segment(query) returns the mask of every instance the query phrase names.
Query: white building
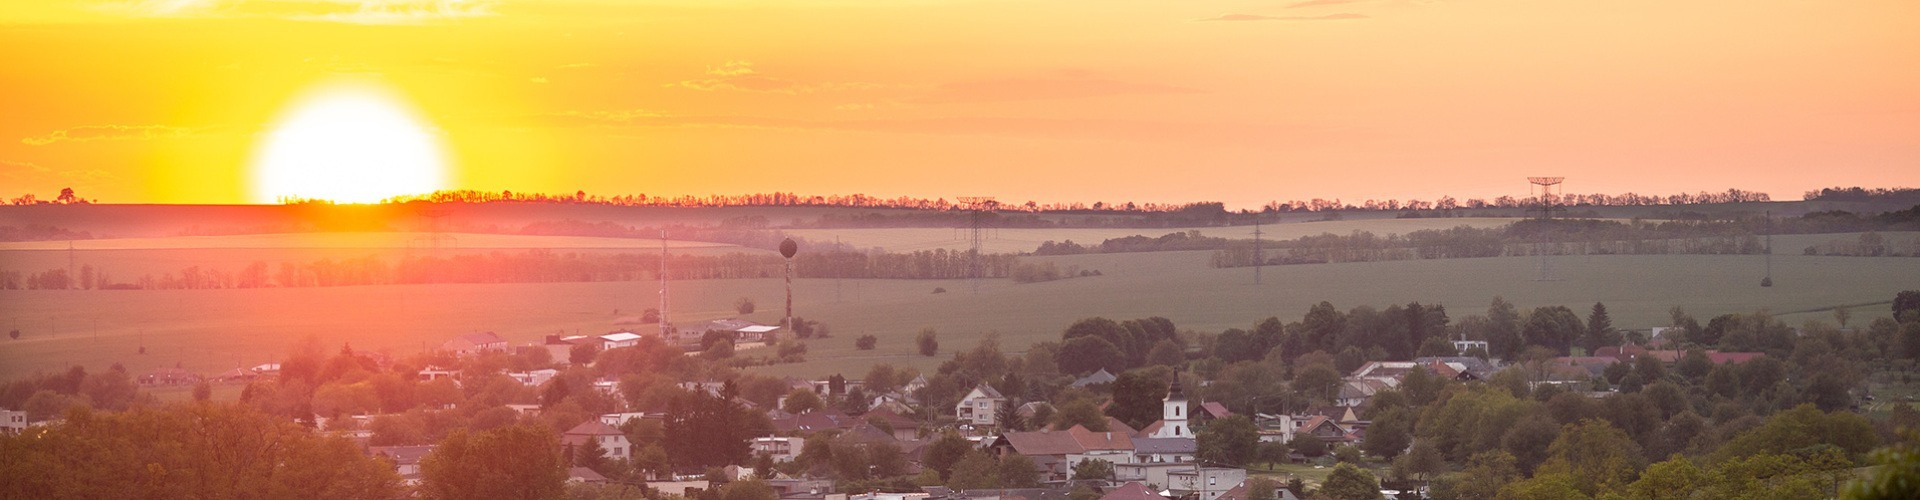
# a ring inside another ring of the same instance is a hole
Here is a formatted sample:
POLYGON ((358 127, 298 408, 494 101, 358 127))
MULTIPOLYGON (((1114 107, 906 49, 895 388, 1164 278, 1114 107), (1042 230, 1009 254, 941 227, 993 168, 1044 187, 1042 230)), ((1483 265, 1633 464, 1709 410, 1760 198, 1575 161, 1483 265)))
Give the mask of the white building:
POLYGON ((767 454, 777 463, 791 462, 799 456, 805 444, 805 439, 800 437, 760 437, 754 439, 751 445, 754 454, 767 454))
POLYGON ((524 372, 508 372, 507 376, 524 385, 530 387, 539 387, 558 375, 558 371, 554 369, 541 369, 524 372))
POLYGON ((1191 466, 1167 471, 1167 483, 1164 487, 1178 497, 1199 493, 1197 500, 1214 500, 1246 480, 1246 473, 1245 469, 1221 467, 1196 467, 1191 466))
POLYGON ((997 415, 1000 408, 1008 403, 1007 399, 991 386, 983 383, 977 386, 964 397, 956 406, 956 415, 960 423, 981 426, 995 425, 997 415))
POLYGON ((28 426, 27 419, 27 415, 25 411, 8 410, 0 410, 0 433, 12 435, 20 433, 28 426))
POLYGON ((586 444, 590 441, 597 441, 606 458, 613 459, 631 459, 631 444, 622 432, 597 420, 589 420, 567 431, 562 437, 562 442, 570 451, 586 444))
POLYGON ((607 350, 624 347, 631 347, 637 345, 642 336, 629 332, 619 332, 611 334, 603 335, 598 337, 602 342, 602 350, 607 350))
POLYGON ((1163 419, 1159 422, 1148 427, 1153 431, 1148 436, 1154 438, 1190 438, 1194 437, 1192 430, 1188 424, 1189 410, 1188 401, 1184 395, 1177 374, 1170 386, 1167 398, 1163 401, 1163 419))

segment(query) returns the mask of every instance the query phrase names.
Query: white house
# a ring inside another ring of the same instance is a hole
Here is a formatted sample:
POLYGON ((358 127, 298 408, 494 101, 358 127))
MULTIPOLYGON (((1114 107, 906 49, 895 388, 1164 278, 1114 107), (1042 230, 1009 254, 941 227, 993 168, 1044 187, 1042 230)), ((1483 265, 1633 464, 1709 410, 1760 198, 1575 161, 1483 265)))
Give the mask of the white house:
POLYGON ((1220 496, 1246 480, 1246 470, 1237 468, 1219 467, 1205 467, 1201 468, 1187 467, 1167 471, 1167 483, 1164 487, 1178 497, 1199 493, 1197 500, 1215 500, 1220 496))
POLYGON ((983 383, 978 385, 964 397, 956 406, 956 415, 960 423, 981 426, 995 425, 997 415, 1000 408, 1008 403, 1007 399, 991 386, 983 383))
POLYGON ((590 441, 597 441, 605 456, 610 459, 631 459, 631 444, 621 431, 605 424, 598 420, 589 420, 567 431, 562 437, 562 444, 570 451, 580 446, 584 446, 590 441))
POLYGON ((554 369, 542 369, 523 372, 508 372, 507 376, 524 385, 530 387, 537 387, 542 385, 557 375, 558 371, 554 369))
POLYGON ((1189 463, 1193 461, 1197 452, 1197 442, 1196 438, 1132 438, 1135 456, 1133 462, 1152 463, 1189 463))
POLYGON ((367 450, 372 455, 385 458, 393 462, 396 471, 407 485, 417 485, 421 480, 420 461, 433 450, 434 445, 424 445, 422 446, 401 446, 371 447, 367 450))
POLYGON ((550 335, 545 337, 543 347, 548 350, 549 358, 554 363, 569 363, 572 355, 572 349, 577 346, 590 341, 590 337, 584 336, 566 336, 550 335))
POLYGON ((760 437, 754 439, 751 446, 754 454, 767 454, 777 463, 791 462, 799 456, 805 444, 805 439, 800 437, 779 437, 760 437))
POLYGON ((442 350, 448 351, 460 356, 468 356, 490 351, 504 351, 507 347, 506 341, 492 332, 482 332, 462 335, 446 342, 441 346, 442 350))
POLYGON ((642 336, 629 332, 619 332, 611 334, 603 335, 598 337, 602 342, 602 350, 607 350, 624 347, 631 347, 637 345, 642 336))
POLYGON ((22 432, 27 426, 27 415, 25 411, 9 410, 0 410, 0 433, 12 435, 22 432))

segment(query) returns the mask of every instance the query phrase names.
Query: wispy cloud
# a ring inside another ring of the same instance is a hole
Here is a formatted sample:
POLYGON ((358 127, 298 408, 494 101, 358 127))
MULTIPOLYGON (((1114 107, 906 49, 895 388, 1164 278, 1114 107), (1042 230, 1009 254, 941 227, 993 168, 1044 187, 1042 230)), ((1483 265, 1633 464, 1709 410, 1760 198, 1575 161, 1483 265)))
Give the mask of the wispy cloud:
POLYGON ((1359 0, 1307 0, 1305 1, 1297 2, 1287 5, 1286 8, 1302 8, 1320 6, 1348 4, 1357 2, 1359 0))
POLYGON ((1125 95, 1166 94, 1193 94, 1201 91, 1188 88, 1150 83, 1137 83, 1090 77, 1070 77, 1066 78, 1031 78, 994 80, 954 83, 941 86, 932 94, 917 101, 927 103, 994 102, 1062 99, 1125 95))
POLYGON ((1010 117, 976 116, 829 120, 779 117, 724 115, 674 115, 636 110, 620 110, 601 112, 572 112, 545 116, 552 125, 620 130, 699 129, 744 129, 920 135, 1021 137, 1071 140, 1116 140, 1134 142, 1221 142, 1270 143, 1278 138, 1306 136, 1300 130, 1268 125, 1216 123, 1186 123, 1134 120, 1010 117))
POLYGON ((1273 16, 1249 14, 1226 14, 1210 18, 1195 19, 1195 21, 1207 22, 1212 21, 1321 21, 1366 19, 1371 16, 1353 13, 1337 13, 1317 16, 1273 16))
POLYGON ((55 169, 32 162, 0 159, 0 178, 16 182, 41 182, 48 181, 74 183, 83 185, 117 178, 112 173, 98 169, 55 169))
POLYGON ((45 134, 21 139, 22 143, 34 146, 42 146, 64 141, 85 142, 99 140, 144 140, 185 137, 206 130, 193 128, 159 125, 89 125, 58 130, 45 134))
POLYGON ((487 16, 492 15, 496 0, 119 0, 97 3, 98 10, 136 17, 203 18, 271 18, 307 21, 389 25, 402 24, 421 24, 438 20, 487 16))
POLYGON ((717 67, 709 67, 705 73, 706 78, 688 79, 663 85, 667 87, 675 87, 706 91, 732 91, 789 94, 797 94, 827 91, 862 90, 882 87, 877 84, 853 82, 839 83, 826 82, 818 83, 805 83, 761 73, 755 69, 751 61, 728 61, 717 67))

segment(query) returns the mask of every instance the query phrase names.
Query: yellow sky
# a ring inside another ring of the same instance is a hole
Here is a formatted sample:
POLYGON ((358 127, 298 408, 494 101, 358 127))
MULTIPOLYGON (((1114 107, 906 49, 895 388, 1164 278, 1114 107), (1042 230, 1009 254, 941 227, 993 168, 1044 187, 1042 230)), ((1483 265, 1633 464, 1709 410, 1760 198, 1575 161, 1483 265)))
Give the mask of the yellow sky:
POLYGON ((1246 207, 1286 199, 1525 195, 1525 175, 1566 175, 1568 192, 1653 193, 1743 188, 1795 200, 1803 190, 1832 185, 1920 186, 1920 3, 1911 0, 1015 1, 910 0, 750 1, 165 0, 0 2, 0 196, 49 196, 65 185, 105 202, 251 202, 249 168, 260 138, 301 93, 341 77, 382 81, 439 130, 451 162, 450 187, 514 191, 679 194, 770 192, 932 197, 991 195, 1005 200, 1173 202, 1215 200, 1246 207))

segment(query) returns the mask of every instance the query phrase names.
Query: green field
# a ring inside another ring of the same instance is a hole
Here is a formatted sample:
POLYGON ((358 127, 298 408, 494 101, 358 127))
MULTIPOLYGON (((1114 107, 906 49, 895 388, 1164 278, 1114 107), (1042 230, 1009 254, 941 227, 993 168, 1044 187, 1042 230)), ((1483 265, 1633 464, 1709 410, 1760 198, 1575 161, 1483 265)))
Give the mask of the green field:
MULTIPOLYGON (((1031 284, 985 279, 977 291, 965 280, 797 280, 795 314, 829 323, 834 338, 812 341, 807 362, 762 368, 771 374, 811 376, 860 372, 876 361, 930 367, 949 352, 972 345, 989 332, 999 332, 1004 348, 1017 352, 1032 342, 1054 339, 1065 326, 1078 318, 1166 316, 1183 328, 1208 331, 1247 326, 1270 315, 1294 321, 1313 303, 1326 299, 1343 308, 1417 301, 1447 305, 1455 317, 1479 312, 1498 294, 1524 307, 1565 304, 1582 311, 1596 300, 1607 303, 1617 327, 1638 329, 1665 323, 1668 307, 1681 304, 1698 317, 1766 309, 1784 314, 1789 324, 1830 317, 1826 307, 1887 302, 1898 290, 1920 288, 1920 259, 1775 255, 1773 288, 1760 288, 1763 256, 1571 256, 1551 259, 1553 281, 1539 281, 1539 259, 1519 257, 1267 267, 1262 286, 1252 285, 1252 268, 1216 269, 1206 266, 1210 251, 1029 257, 1102 272, 1100 276, 1031 284), (923 326, 939 330, 943 356, 931 359, 913 354, 912 337, 923 326), (852 340, 866 333, 881 338, 875 351, 856 351, 852 340)), ((329 344, 350 343, 357 349, 410 354, 466 332, 493 331, 516 343, 532 342, 549 333, 594 333, 614 330, 613 320, 659 304, 654 282, 605 283, 425 285, 233 290, 77 291, 0 291, 0 327, 22 330, 21 340, 0 340, 0 380, 76 364, 100 367, 119 361, 137 372, 175 364, 206 373, 274 360, 295 340, 312 334, 329 344)), ((776 279, 676 281, 671 316, 681 324, 730 316, 735 299, 752 296, 761 308, 748 319, 777 323, 783 285, 776 279)), ((1855 307, 1853 320, 1861 325, 1887 313, 1883 305, 1855 307)), ((188 258, 194 250, 126 251, 125 259, 153 251, 188 258)))
MULTIPOLYGON (((1203 236, 1236 239, 1252 239, 1255 228, 1251 226, 1176 228, 1005 228, 984 230, 982 243, 983 251, 990 253, 1033 252, 1042 242, 1071 240, 1082 245, 1097 245, 1107 239, 1138 235, 1154 237, 1176 232, 1199 231, 1203 236)), ((856 229, 807 229, 785 230, 788 234, 819 242, 838 241, 860 249, 879 248, 892 252, 906 252, 937 249, 962 250, 970 247, 970 231, 962 228, 860 228, 856 229)), ((1330 233, 1344 235, 1357 231, 1369 231, 1381 236, 1407 233, 1420 230, 1445 229, 1461 226, 1484 228, 1504 226, 1513 222, 1512 218, 1434 218, 1430 219, 1374 219, 1370 220, 1295 222, 1266 225, 1260 228, 1265 238, 1275 240, 1330 233)))

